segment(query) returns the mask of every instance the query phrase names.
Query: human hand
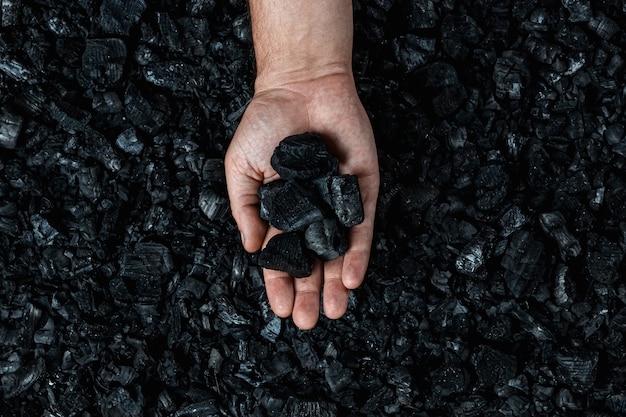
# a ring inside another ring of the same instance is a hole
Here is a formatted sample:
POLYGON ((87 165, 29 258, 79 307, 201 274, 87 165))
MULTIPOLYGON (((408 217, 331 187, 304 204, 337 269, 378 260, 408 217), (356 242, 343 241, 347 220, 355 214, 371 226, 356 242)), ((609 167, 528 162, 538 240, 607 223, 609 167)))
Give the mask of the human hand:
POLYGON ((265 246, 269 239, 280 231, 268 225, 260 218, 257 192, 260 185, 279 179, 278 175, 270 164, 271 155, 278 144, 284 137, 309 131, 319 134, 326 142, 331 152, 339 159, 339 174, 353 174, 358 177, 364 208, 364 222, 349 230, 349 248, 343 256, 327 262, 316 261, 311 277, 294 279, 284 272, 267 269, 263 270, 268 300, 273 311, 280 317, 292 316, 294 323, 302 329, 311 329, 318 322, 321 292, 323 286, 323 311, 326 316, 333 319, 341 317, 347 309, 349 290, 357 288, 362 282, 367 268, 371 247, 376 204, 379 186, 379 170, 375 143, 370 123, 358 97, 351 74, 338 72, 311 79, 293 81, 279 86, 261 85, 244 114, 227 152, 225 160, 226 177, 232 212, 241 234, 244 248, 252 253, 265 246))

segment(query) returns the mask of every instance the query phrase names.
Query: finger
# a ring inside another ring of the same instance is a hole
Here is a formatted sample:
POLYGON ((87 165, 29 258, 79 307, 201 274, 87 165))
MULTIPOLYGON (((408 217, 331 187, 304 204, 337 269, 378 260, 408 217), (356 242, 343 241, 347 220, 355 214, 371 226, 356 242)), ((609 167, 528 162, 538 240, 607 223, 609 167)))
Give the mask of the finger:
MULTIPOLYGON (((293 283, 294 279, 285 272, 264 268, 263 272, 267 296, 270 306, 276 315, 280 317, 285 318, 291 315, 294 308, 294 287, 293 283)), ((275 235, 281 232, 273 227, 269 227, 263 246, 275 235)))
POLYGON ((378 171, 374 174, 369 176, 359 178, 359 182, 364 206, 364 222, 351 228, 349 232, 349 246, 347 251, 344 255, 342 271, 342 280, 345 287, 349 289, 354 289, 360 286, 364 278, 368 265, 373 237, 374 221, 379 185, 379 180, 378 171))
POLYGON ((338 319, 346 312, 348 303, 349 291, 345 286, 342 280, 342 270, 344 257, 341 257, 324 263, 324 269, 323 304, 323 309, 325 316, 331 319, 338 319))
POLYGON ((241 234, 243 246, 249 252, 253 252, 260 249, 267 230, 267 224, 260 218, 258 205, 259 201, 257 192, 262 183, 261 181, 241 173, 240 168, 231 163, 227 157, 226 162, 226 176, 227 188, 230 200, 231 212, 241 234))
POLYGON ((320 299, 320 295, 322 279, 322 263, 316 260, 311 276, 303 278, 296 278, 293 283, 295 292, 295 297, 292 316, 294 322, 300 329, 307 330, 313 328, 319 319, 320 299))

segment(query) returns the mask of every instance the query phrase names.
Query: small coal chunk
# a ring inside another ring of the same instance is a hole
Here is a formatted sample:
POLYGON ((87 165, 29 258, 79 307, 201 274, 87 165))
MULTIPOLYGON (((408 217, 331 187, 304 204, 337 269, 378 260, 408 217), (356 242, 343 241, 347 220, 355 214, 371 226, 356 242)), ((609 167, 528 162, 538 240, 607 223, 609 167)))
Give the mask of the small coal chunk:
POLYGON ((104 0, 100 6, 99 12, 94 22, 94 26, 99 30, 108 34, 128 36, 130 30, 134 24, 138 22, 142 14, 147 6, 145 0, 104 0))
POLYGON ((116 145, 123 151, 131 155, 140 155, 142 151, 144 146, 142 142, 138 139, 136 131, 133 127, 124 131, 117 137, 116 141, 116 145))
POLYGON ((428 60, 436 54, 436 40, 433 38, 420 37, 413 34, 409 34, 395 38, 392 45, 394 54, 400 66, 405 72, 409 73, 417 69, 428 61, 428 60))
POLYGON ((360 224, 364 219, 364 214, 360 191, 358 183, 358 178, 354 175, 330 176, 329 187, 334 211, 341 224, 347 227, 351 227, 360 224))
POLYGON ((82 57, 82 65, 81 70, 78 75, 78 80, 81 85, 86 88, 95 88, 101 90, 111 86, 118 82, 122 77, 127 54, 127 49, 125 44, 120 38, 111 38, 107 39, 88 39, 82 57))
POLYGON ((544 249, 543 244, 534 240, 530 232, 525 230, 521 230, 516 232, 512 235, 505 253, 502 259, 501 264, 505 271, 504 277, 506 285, 515 297, 519 297, 527 288, 533 280, 542 277, 545 271, 544 258, 544 249))
POLYGON ((289 136, 282 140, 279 145, 275 150, 271 158, 271 164, 281 178, 286 180, 295 179, 312 179, 326 175, 336 173, 338 168, 338 162, 336 158, 329 153, 325 143, 319 136, 313 133, 307 132, 306 133, 289 136))
POLYGON ((568 10, 569 14, 569 21, 574 22, 582 22, 591 20, 592 12, 589 0, 561 0, 561 2, 566 9, 568 10))
POLYGON ((597 352, 578 350, 576 351, 569 349, 558 353, 556 356, 557 365, 556 370, 557 377, 559 381, 569 386, 574 392, 579 393, 587 392, 592 388, 596 378, 599 357, 597 352))
POLYGON ((600 13, 600 14, 591 19, 588 24, 589 28, 595 32, 601 39, 607 40, 620 31, 620 26, 613 20, 600 13))
POLYGON ((295 278, 300 278, 310 276, 313 268, 313 261, 308 255, 300 234, 293 232, 276 235, 272 237, 260 254, 258 260, 259 265, 265 268, 283 271, 295 278))
POLYGON ((516 357, 507 354, 488 346, 482 346, 479 352, 474 355, 472 359, 478 379, 481 385, 486 387, 505 382, 514 377, 517 369, 516 357))
POLYGON ((21 116, 15 114, 7 109, 2 108, 0 111, 0 147, 8 149, 14 149, 22 127, 23 119, 21 116))
POLYGON ((624 253, 617 243, 611 242, 604 236, 589 232, 587 244, 587 268, 591 278, 601 283, 606 284, 614 282, 619 276, 617 269, 624 257, 624 253))
POLYGON ((564 216, 559 212, 554 212, 542 213, 539 217, 541 226, 545 233, 552 237, 557 243, 559 247, 561 257, 564 261, 571 257, 577 257, 581 251, 581 247, 578 241, 567 229, 564 216))
POLYGON ((343 255, 348 250, 348 237, 345 229, 340 226, 335 218, 327 218, 323 220, 309 225, 305 232, 305 238, 306 246, 318 255, 318 257, 324 261, 328 261, 343 255))
POLYGON ((291 232, 305 227, 315 222, 320 221, 325 217, 323 208, 317 202, 314 195, 294 180, 290 180, 283 183, 275 184, 270 183, 259 188, 259 196, 261 200, 261 216, 267 219, 270 225, 285 232, 291 232))

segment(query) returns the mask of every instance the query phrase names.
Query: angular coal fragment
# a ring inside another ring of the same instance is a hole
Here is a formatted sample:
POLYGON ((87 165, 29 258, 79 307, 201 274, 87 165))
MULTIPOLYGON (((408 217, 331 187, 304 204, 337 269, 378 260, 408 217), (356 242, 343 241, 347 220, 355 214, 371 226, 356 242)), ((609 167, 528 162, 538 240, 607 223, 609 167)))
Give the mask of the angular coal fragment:
POLYGON ((589 233, 587 241, 587 269, 591 278, 600 283, 609 284, 618 279, 619 275, 617 270, 624 257, 624 253, 618 244, 608 240, 605 236, 600 235, 596 233, 589 233))
POLYGON ((220 195, 210 189, 206 189, 200 193, 198 200, 198 204, 203 213, 206 215, 209 220, 216 221, 222 221, 229 212, 229 202, 227 198, 220 195))
POLYGON ((346 230, 340 226, 335 218, 327 218, 308 226, 305 232, 305 241, 308 248, 317 254, 320 259, 327 261, 334 259, 344 254, 348 248, 348 238, 346 230))
POLYGON ((97 30, 107 34, 128 36, 129 32, 133 25, 137 23, 147 6, 144 0, 104 0, 101 4, 98 14, 94 20, 94 26, 97 30))
POLYGON ((304 227, 315 222, 320 221, 325 217, 323 208, 315 201, 315 197, 306 189, 300 185, 294 180, 290 180, 285 182, 276 182, 269 183, 260 187, 258 192, 261 203, 261 217, 267 220, 270 224, 278 229, 286 232, 290 232, 304 227))
POLYGON ((603 39, 607 40, 620 31, 620 26, 613 20, 601 13, 600 13, 589 21, 588 25, 590 29, 594 31, 599 36, 603 39))
POLYGON ((504 279, 508 288, 515 297, 520 297, 524 292, 532 281, 541 278, 545 270, 544 259, 544 248, 542 244, 534 240, 530 232, 521 229, 513 234, 501 262, 502 267, 505 269, 504 279))
POLYGON ((432 389, 435 394, 442 397, 447 397, 454 394, 462 393, 467 387, 470 382, 470 377, 461 360, 456 355, 450 354, 446 354, 444 364, 432 372, 430 377, 431 379, 432 389))
POLYGON ((518 206, 513 206, 505 212, 498 222, 502 228, 501 235, 507 237, 517 230, 521 228, 524 224, 528 223, 528 216, 524 214, 518 206))
POLYGON ((499 383, 505 382, 514 377, 517 370, 517 361, 515 357, 504 353, 491 347, 484 345, 477 353, 472 356, 472 362, 480 384, 485 387, 489 387, 499 383))
POLYGON ((0 380, 3 393, 3 397, 7 399, 15 397, 23 393, 39 380, 45 370, 45 363, 43 358, 38 358, 31 363, 23 365, 16 370, 15 372, 3 374, 0 380))
POLYGON ((493 75, 493 79, 496 84, 496 97, 504 99, 519 100, 522 96, 522 89, 526 86, 530 73, 524 62, 523 58, 514 52, 510 51, 496 60, 493 75))
POLYGON ((592 16, 592 12, 589 0, 561 0, 561 2, 566 9, 568 10, 569 14, 568 20, 571 22, 578 22, 589 21, 592 16))
POLYGON ((333 176, 329 177, 329 186, 331 199, 333 208, 338 219, 341 224, 346 227, 351 227, 360 224, 364 219, 364 214, 360 191, 358 182, 358 178, 354 175, 341 175, 339 176, 333 176))
POLYGON ((312 179, 330 174, 336 174, 338 167, 338 162, 336 158, 329 153, 325 143, 319 136, 313 133, 308 132, 290 136, 283 139, 275 150, 271 158, 271 165, 283 180, 298 179, 312 179))
POLYGON ((23 119, 22 117, 5 108, 0 108, 0 147, 8 149, 14 149, 22 127, 23 119))
POLYGON ((413 34, 408 34, 394 39, 392 45, 395 57, 402 68, 405 72, 409 73, 417 69, 428 61, 428 60, 436 54, 436 40, 432 38, 419 37, 413 34))
POLYGON ((307 277, 311 275, 313 267, 313 261, 307 253, 301 235, 294 232, 277 234, 270 239, 266 246, 259 255, 258 264, 265 268, 287 272, 291 276, 295 278, 307 277))
POLYGON ((567 229, 564 216, 560 212, 557 211, 553 212, 543 213, 539 216, 540 224, 545 233, 552 237, 558 243, 561 259, 566 260, 571 257, 577 257, 581 251, 581 247, 578 241, 567 229))
POLYGON ((19 17, 19 13, 21 9, 21 0, 4 0, 0 2, 0 27, 7 27, 17 25, 19 17))
POLYGON ((444 51, 453 58, 458 59, 464 58, 469 54, 471 46, 478 44, 483 36, 483 32, 480 28, 475 20, 471 16, 465 15, 461 16, 447 15, 444 19, 441 26, 441 37, 442 35, 441 45, 444 51))
POLYGON ((116 140, 116 145, 123 151, 131 155, 140 155, 142 151, 144 146, 142 142, 138 139, 136 131, 134 128, 131 128, 126 130, 119 135, 116 140))
POLYGON ((175 92, 180 92, 191 93, 197 91, 201 91, 205 86, 205 79, 203 71, 197 67, 181 61, 166 61, 146 65, 142 68, 142 72, 146 81, 156 86, 166 88, 175 92))
POLYGON ((557 365, 556 370, 556 374, 559 381, 564 384, 569 386, 573 392, 580 393, 588 392, 592 388, 596 378, 599 357, 598 352, 582 350, 565 349, 561 352, 557 353, 556 358, 557 365))
POLYGON ((506 197, 509 184, 509 176, 502 165, 487 165, 479 169, 476 181, 477 188, 476 193, 477 198, 476 203, 476 207, 481 210, 491 210, 499 206, 506 197))
POLYGON ((127 54, 127 49, 125 44, 120 38, 111 38, 107 39, 88 39, 85 45, 85 49, 82 56, 82 64, 81 69, 78 74, 78 80, 81 86, 88 89, 95 88, 101 91, 112 86, 119 81, 122 77, 127 54))

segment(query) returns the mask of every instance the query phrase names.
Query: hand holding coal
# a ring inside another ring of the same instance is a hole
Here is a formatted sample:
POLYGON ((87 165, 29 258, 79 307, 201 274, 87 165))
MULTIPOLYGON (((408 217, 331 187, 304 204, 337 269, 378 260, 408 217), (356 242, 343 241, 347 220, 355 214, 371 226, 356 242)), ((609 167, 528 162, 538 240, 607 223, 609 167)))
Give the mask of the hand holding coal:
POLYGON ((320 137, 311 132, 286 137, 275 150, 271 159, 272 166, 282 179, 263 185, 259 190, 260 206, 260 216, 272 226, 286 233, 272 237, 259 257, 259 264, 266 268, 284 271, 297 278, 310 275, 313 265, 313 259, 301 245, 303 241, 309 251, 325 262, 343 255, 348 250, 348 237, 347 228, 360 224, 365 219, 357 177, 353 175, 337 175, 338 161, 328 150, 320 137))

